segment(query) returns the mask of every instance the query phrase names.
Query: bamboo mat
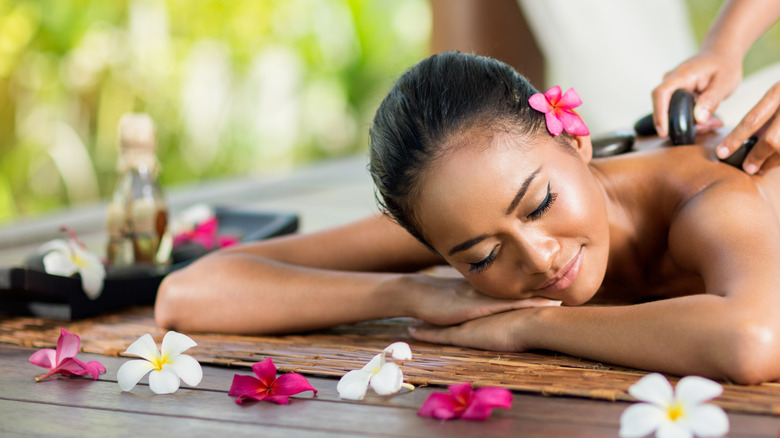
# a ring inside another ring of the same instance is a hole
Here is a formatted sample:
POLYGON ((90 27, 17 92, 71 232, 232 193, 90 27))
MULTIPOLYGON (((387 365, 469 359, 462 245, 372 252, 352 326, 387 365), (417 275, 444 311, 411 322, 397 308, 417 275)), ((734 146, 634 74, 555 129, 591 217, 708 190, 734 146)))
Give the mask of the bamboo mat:
MULTIPOLYGON (((410 339, 406 331, 408 319, 392 319, 340 327, 308 334, 279 336, 245 336, 206 334, 190 335, 198 345, 187 352, 204 364, 245 367, 271 356, 281 372, 298 372, 303 374, 338 377, 350 370, 359 368, 393 341, 406 341, 411 345, 414 358, 402 365, 406 381, 415 385, 445 385, 470 381, 476 386, 502 386, 516 391, 555 395, 574 396, 605 400, 632 400, 626 389, 646 373, 641 371, 593 362, 550 352, 518 353, 493 352, 416 342, 410 339)), ((165 332, 155 325, 151 306, 90 319, 72 322, 29 317, 0 318, 0 342, 39 348, 55 347, 61 326, 80 336, 83 352, 118 356, 133 342, 145 333, 151 334, 159 344, 165 332)), ((766 383, 755 386, 724 384, 724 393, 714 402, 729 411, 780 415, 780 383, 766 383)))

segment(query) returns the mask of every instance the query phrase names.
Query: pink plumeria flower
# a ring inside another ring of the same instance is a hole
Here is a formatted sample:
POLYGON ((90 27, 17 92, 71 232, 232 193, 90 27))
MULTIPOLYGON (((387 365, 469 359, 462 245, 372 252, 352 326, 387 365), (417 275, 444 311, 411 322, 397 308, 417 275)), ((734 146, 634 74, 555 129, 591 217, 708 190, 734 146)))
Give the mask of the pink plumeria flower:
POLYGON ((41 376, 35 378, 36 382, 43 380, 54 374, 61 374, 67 376, 81 376, 89 374, 93 379, 97 379, 100 373, 106 372, 106 368, 98 361, 94 361, 84 362, 75 358, 80 349, 80 340, 79 336, 69 332, 63 328, 58 339, 56 350, 45 348, 34 353, 28 360, 33 364, 50 370, 49 372, 41 376))
POLYGON ((228 395, 236 398, 236 403, 240 405, 248 400, 267 401, 279 404, 288 404, 291 396, 306 391, 312 391, 315 396, 317 391, 302 374, 290 373, 283 374, 277 378, 277 370, 270 357, 252 365, 252 369, 257 377, 235 374, 228 395))
POLYGON ((582 100, 574 89, 570 88, 563 96, 561 86, 554 86, 546 91, 544 94, 536 93, 529 98, 529 103, 532 108, 545 114, 546 122, 548 130, 552 135, 558 135, 564 130, 571 134, 584 136, 589 134, 589 130, 581 118, 574 109, 582 104, 582 100))
POLYGON ((664 375, 653 373, 645 376, 629 388, 628 392, 635 398, 641 401, 628 407, 621 416, 619 436, 623 438, 634 438, 643 437, 655 431, 656 438, 677 437, 683 438, 702 437, 718 437, 727 434, 729 430, 729 420, 723 409, 716 405, 705 402, 719 396, 723 390, 722 386, 716 382, 702 377, 690 376, 682 378, 674 390, 664 375))
POLYGON ((53 240, 42 245, 38 251, 45 254, 43 261, 45 271, 53 275, 69 277, 76 273, 80 275, 83 290, 90 299, 95 299, 99 297, 102 291, 106 272, 105 267, 97 255, 88 251, 85 246, 78 241, 74 231, 63 226, 62 231, 70 232, 70 239, 67 241, 60 239, 53 240))
POLYGON ((182 353, 188 349, 197 345, 192 339, 185 335, 172 331, 168 331, 163 338, 161 350, 159 350, 150 334, 145 334, 128 347, 124 353, 141 357, 142 359, 128 361, 121 366, 117 373, 117 381, 123 391, 130 391, 145 374, 150 373, 149 380, 149 387, 155 394, 166 394, 178 391, 181 380, 192 387, 199 384, 202 378, 202 369, 197 360, 190 356, 182 353))
POLYGON ((448 387, 449 393, 432 393, 421 407, 417 414, 421 416, 445 420, 460 418, 465 420, 484 421, 491 415, 493 408, 511 409, 512 396, 510 391, 504 388, 492 387, 485 387, 473 390, 470 383, 455 384, 448 387))
POLYGON ((370 386, 378 395, 389 395, 398 392, 402 387, 413 390, 413 386, 403 381, 403 373, 397 363, 386 361, 388 353, 395 361, 404 361, 412 359, 411 349, 406 342, 396 342, 385 348, 382 353, 375 356, 361 369, 348 372, 340 379, 337 385, 337 392, 341 398, 353 400, 362 400, 370 386))

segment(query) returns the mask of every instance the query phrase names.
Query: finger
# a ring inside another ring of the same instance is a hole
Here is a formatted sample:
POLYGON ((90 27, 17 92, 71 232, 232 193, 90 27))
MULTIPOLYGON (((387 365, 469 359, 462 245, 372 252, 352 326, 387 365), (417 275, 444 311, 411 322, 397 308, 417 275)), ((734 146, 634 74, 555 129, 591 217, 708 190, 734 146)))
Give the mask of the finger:
POLYGON ((770 156, 763 164, 760 169, 758 173, 763 175, 767 171, 776 167, 780 166, 780 154, 775 153, 770 156))
POLYGON ((438 327, 430 325, 423 326, 419 326, 409 327, 409 335, 416 340, 426 342, 442 344, 452 344, 452 331, 456 327, 438 327))
POLYGON ((561 306, 563 301, 556 300, 552 300, 547 298, 539 297, 534 297, 532 298, 524 299, 515 301, 514 304, 513 309, 517 309, 535 307, 540 307, 561 306))
POLYGON ((767 160, 780 152, 780 120, 775 119, 766 130, 752 149, 746 158, 743 164, 744 170, 748 173, 753 174, 766 165, 767 160))
MULTIPOLYGON (((780 95, 780 89, 776 85, 764 96, 754 108, 750 110, 735 128, 723 140, 717 148, 717 156, 720 158, 725 158, 732 154, 744 141, 760 129, 775 113, 778 107, 780 95)), ((758 151, 759 154, 764 151, 758 151)))
POLYGON ((653 90, 652 94, 653 106, 653 119, 656 130, 659 137, 663 138, 668 135, 668 118, 669 102, 673 93, 678 87, 675 81, 667 80, 653 90))
POLYGON ((696 134, 702 134, 713 131, 720 128, 724 126, 723 122, 720 118, 713 116, 706 123, 699 125, 697 123, 696 130, 696 134))

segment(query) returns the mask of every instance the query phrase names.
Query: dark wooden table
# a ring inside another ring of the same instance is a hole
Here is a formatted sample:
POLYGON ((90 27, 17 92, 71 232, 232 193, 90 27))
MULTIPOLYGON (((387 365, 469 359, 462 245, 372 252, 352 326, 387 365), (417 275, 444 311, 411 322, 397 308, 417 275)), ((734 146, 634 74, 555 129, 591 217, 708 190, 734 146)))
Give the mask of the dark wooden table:
MULTIPOLYGON (((149 390, 145 378, 131 392, 122 392, 115 380, 117 369, 128 359, 85 354, 78 355, 83 360, 99 360, 108 370, 96 382, 89 378, 55 377, 36 383, 33 378, 46 371, 29 363, 28 358, 36 350, 0 344, 0 436, 19 436, 205 436, 320 437, 500 437, 517 436, 566 437, 618 437, 620 415, 629 404, 563 397, 552 397, 514 393, 512 410, 495 409, 492 417, 483 423, 458 420, 446 422, 419 417, 415 413, 428 395, 443 388, 420 388, 387 398, 369 394, 363 402, 339 400, 336 390, 337 378, 308 377, 319 392, 315 398, 308 392, 295 396, 288 406, 256 401, 239 406, 227 395, 234 373, 251 374, 251 370, 204 366, 204 379, 196 388, 182 387, 175 394, 157 395, 149 390)), ((729 414, 732 437, 776 437, 780 428, 780 417, 729 414)))

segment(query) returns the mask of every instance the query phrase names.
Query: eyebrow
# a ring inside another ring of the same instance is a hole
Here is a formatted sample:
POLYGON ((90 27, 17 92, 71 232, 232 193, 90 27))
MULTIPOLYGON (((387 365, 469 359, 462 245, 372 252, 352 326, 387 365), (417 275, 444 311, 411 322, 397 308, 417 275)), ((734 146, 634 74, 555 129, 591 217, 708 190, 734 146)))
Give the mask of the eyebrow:
MULTIPOLYGON (((511 214, 519 204, 527 192, 534 179, 540 174, 541 166, 526 178, 504 214, 508 215, 511 214)), ((479 243, 489 236, 486 234, 481 235, 463 242, 456 245, 450 249, 449 254, 451 256, 457 253, 468 249, 479 243)))

